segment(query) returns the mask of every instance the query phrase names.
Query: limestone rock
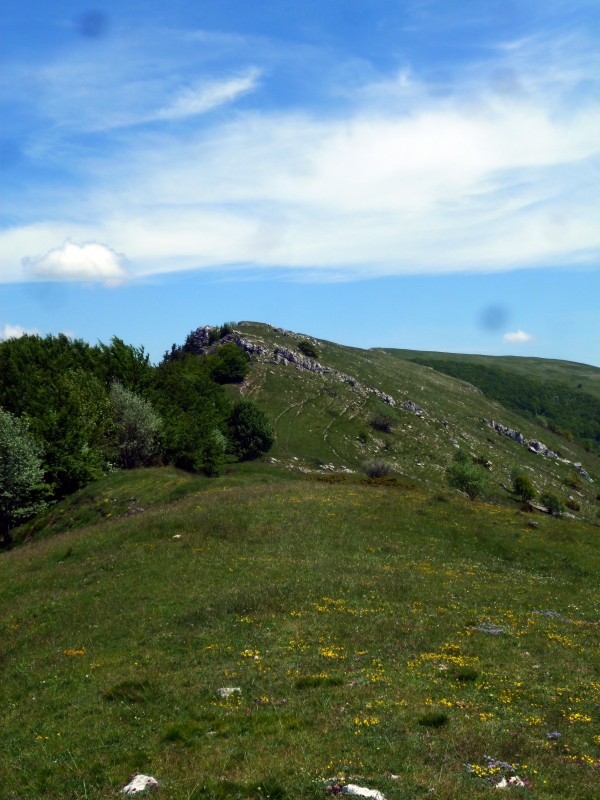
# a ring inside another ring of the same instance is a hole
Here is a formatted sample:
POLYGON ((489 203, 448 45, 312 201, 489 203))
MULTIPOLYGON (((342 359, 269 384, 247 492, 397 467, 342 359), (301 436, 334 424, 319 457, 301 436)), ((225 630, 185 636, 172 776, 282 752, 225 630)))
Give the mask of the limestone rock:
POLYGON ((422 417, 425 411, 411 400, 406 400, 403 404, 404 408, 417 416, 422 417))
POLYGON ((347 795, 370 798, 374 798, 374 800, 385 800, 384 796, 380 791, 371 789, 353 784, 348 784, 342 787, 342 794, 347 795))
POLYGON ((580 463, 574 463, 573 466, 576 471, 583 477, 590 482, 594 482, 593 480, 587 472, 580 463))
POLYGON ((149 789, 158 789, 158 783, 155 778, 142 774, 138 774, 132 778, 132 779, 120 792, 127 795, 136 795, 149 789))
POLYGON ((395 400, 390 395, 383 392, 375 388, 369 388, 368 391, 374 394, 381 399, 387 404, 391 406, 395 406, 395 400))
POLYGON ((217 689, 216 693, 219 698, 223 699, 227 699, 237 694, 241 694, 241 687, 223 687, 218 689, 217 689))

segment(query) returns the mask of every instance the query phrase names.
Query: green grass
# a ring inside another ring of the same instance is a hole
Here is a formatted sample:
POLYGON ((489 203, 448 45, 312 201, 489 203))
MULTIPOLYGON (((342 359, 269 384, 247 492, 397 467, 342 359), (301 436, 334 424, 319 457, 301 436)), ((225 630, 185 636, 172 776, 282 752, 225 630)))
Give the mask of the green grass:
POLYGON ((406 359, 438 359, 500 368, 512 371, 525 377, 543 381, 558 382, 573 388, 578 388, 600 399, 600 368, 585 364, 560 360, 511 356, 488 356, 472 354, 465 354, 443 353, 431 351, 420 351, 400 349, 385 349, 384 351, 399 358, 406 359))
POLYGON ((485 755, 519 765, 516 773, 531 780, 535 798, 589 800, 598 796, 600 749, 598 622, 600 618, 598 529, 582 522, 538 515, 536 529, 516 506, 468 502, 457 495, 401 481, 283 479, 264 467, 249 464, 233 476, 213 481, 190 479, 168 469, 115 474, 70 499, 61 534, 36 537, 0 557, 2 649, 2 796, 8 799, 114 797, 136 769, 157 777, 161 796, 174 800, 194 798, 323 798, 328 779, 350 781, 381 790, 389 800, 435 796, 442 799, 490 796, 485 778, 469 773, 465 764, 483 765, 485 755), (82 527, 83 515, 108 496, 119 514, 95 516, 82 527), (125 517, 128 497, 143 499, 146 511, 125 517), (241 694, 222 701, 215 692, 221 686, 240 686, 241 694))
MULTIPOLYGON (((600 506, 597 498, 600 479, 600 456, 585 451, 583 446, 488 398, 471 385, 407 360, 406 356, 427 355, 409 351, 363 350, 318 340, 319 363, 357 379, 357 386, 340 380, 334 372, 316 374, 273 363, 269 356, 252 363, 249 377, 242 387, 230 387, 231 393, 242 392, 261 406, 275 426, 276 443, 269 455, 277 459, 274 469, 294 474, 316 474, 325 468, 348 469, 364 475, 364 464, 383 459, 395 474, 418 483, 431 491, 439 491, 458 444, 472 458, 491 463, 489 496, 496 502, 515 502, 501 486, 510 487, 513 469, 517 468, 531 479, 538 494, 548 491, 579 506, 577 517, 597 522, 600 506), (525 437, 538 439, 568 460, 582 463, 596 483, 582 482, 576 489, 568 483, 573 479, 573 467, 529 452, 527 448, 495 433, 480 420, 493 419, 522 432, 525 437), (376 430, 371 423, 382 414, 391 421, 391 433, 376 430), (425 411, 422 420, 403 406, 410 399, 425 411), (391 408, 369 388, 390 394, 396 403, 391 408)), ((294 350, 306 338, 304 334, 284 334, 266 325, 245 322, 241 329, 244 335, 272 351, 278 345, 294 350)), ((566 383, 571 381, 570 365, 585 370, 587 385, 600 385, 600 369, 567 364, 561 374, 559 364, 538 359, 531 372, 541 381, 562 374, 566 383)), ((511 359, 499 359, 506 369, 511 359)))

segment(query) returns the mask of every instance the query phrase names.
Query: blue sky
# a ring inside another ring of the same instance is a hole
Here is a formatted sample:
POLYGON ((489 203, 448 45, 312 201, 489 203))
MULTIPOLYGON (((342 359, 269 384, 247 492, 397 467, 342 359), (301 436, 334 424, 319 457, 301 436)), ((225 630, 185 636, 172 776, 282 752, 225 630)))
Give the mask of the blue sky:
POLYGON ((154 360, 197 325, 243 319, 262 320, 346 344, 560 358, 600 365, 600 7, 596 1, 398 0, 243 1, 237 0, 124 0, 100 3, 21 0, 3 11, 1 35, 2 75, 0 156, 3 200, 0 227, 0 339, 29 331, 70 334, 94 342, 116 335, 148 350, 154 360))

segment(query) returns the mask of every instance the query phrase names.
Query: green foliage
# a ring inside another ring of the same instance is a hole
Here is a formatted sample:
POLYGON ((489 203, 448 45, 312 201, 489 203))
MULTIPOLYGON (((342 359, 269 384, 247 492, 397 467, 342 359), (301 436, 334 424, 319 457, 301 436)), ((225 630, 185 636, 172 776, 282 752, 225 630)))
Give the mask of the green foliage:
POLYGON ((233 333, 236 323, 233 321, 229 321, 217 326, 212 327, 209 334, 209 343, 212 344, 217 343, 225 337, 233 333))
POLYGON ((208 477, 215 477, 222 474, 225 466, 228 445, 227 440, 223 433, 217 427, 208 433, 203 442, 201 450, 201 457, 196 465, 197 471, 201 472, 208 477))
POLYGON ((220 327, 219 331, 221 339, 228 335, 232 334, 235 331, 236 321, 230 321, 223 323, 220 327))
POLYGON ((481 468, 471 463, 465 463, 458 460, 454 460, 447 469, 446 474, 449 485, 459 490, 468 496, 471 501, 475 499, 486 491, 487 487, 487 482, 485 474, 481 468))
POLYGON ((386 433, 392 433, 394 428, 394 421, 389 415, 383 414, 377 414, 371 421, 371 426, 376 430, 386 433))
POLYGON ((465 451, 461 449, 457 449, 453 455, 453 462, 459 464, 464 465, 468 465, 472 464, 472 459, 465 451))
POLYGON ((219 384, 238 383, 243 381, 248 371, 249 356, 243 349, 232 343, 222 345, 212 356, 205 356, 209 361, 212 378, 219 384))
POLYGON ((52 485, 56 496, 61 497, 99 477, 109 466, 107 449, 112 424, 110 401, 104 386, 91 372, 81 368, 67 370, 64 374, 55 375, 47 390, 48 407, 37 416, 30 416, 31 429, 37 440, 41 442, 45 453, 46 480, 52 485))
POLYGON ((230 437, 234 452, 240 460, 251 460, 268 451, 275 442, 273 427, 264 413, 252 400, 244 399, 237 402, 233 408, 229 420, 230 437))
POLYGON ((363 469, 368 478, 380 478, 387 477, 391 471, 391 467, 389 463, 382 459, 374 459, 363 464, 363 469))
POLYGON ((163 427, 162 419, 154 410, 150 402, 126 388, 115 380, 110 387, 110 399, 112 411, 117 460, 119 466, 129 469, 152 463, 161 450, 161 435, 163 427))
POLYGON ((579 473, 574 471, 565 478, 565 485, 573 489, 577 490, 581 489, 582 485, 582 481, 581 477, 579 473))
POLYGON ((214 430, 225 426, 229 407, 222 388, 212 380, 209 363, 206 359, 187 354, 181 358, 171 361, 164 361, 157 370, 153 396, 154 405, 164 421, 164 454, 168 461, 186 470, 200 472, 204 470, 205 459, 212 459, 206 453, 213 445, 209 442, 214 430))
POLYGON ((107 387, 116 381, 129 390, 145 397, 151 386, 153 378, 153 369, 143 346, 139 348, 125 344, 119 337, 113 337, 108 345, 101 343, 94 349, 98 354, 98 369, 107 387))
POLYGON ((307 340, 303 340, 298 343, 298 350, 306 356, 313 359, 319 359, 319 353, 314 344, 307 340))
POLYGON ((557 517, 562 516, 566 509, 565 505, 560 497, 550 490, 545 490, 540 498, 540 502, 546 507, 551 515, 557 517))
POLYGON ((523 503, 527 503, 535 498, 537 493, 534 485, 529 476, 520 470, 516 469, 512 473, 512 488, 514 493, 521 499, 523 503))
MULTIPOLYGON (((111 415, 106 381, 108 349, 91 347, 81 340, 72 340, 62 334, 56 337, 26 336, 0 343, 0 404, 16 416, 24 416, 29 420, 31 432, 44 453, 45 479, 56 497, 61 497, 99 476, 108 467, 107 446, 110 437, 111 415)), ((118 347, 113 339, 113 344, 124 362, 126 346, 118 347)))
POLYGON ((27 421, 17 418, 0 407, 0 537, 0 545, 8 545, 11 541, 9 529, 17 521, 22 520, 40 511, 45 507, 44 494, 46 488, 43 484, 43 471, 39 449, 29 432, 27 421))

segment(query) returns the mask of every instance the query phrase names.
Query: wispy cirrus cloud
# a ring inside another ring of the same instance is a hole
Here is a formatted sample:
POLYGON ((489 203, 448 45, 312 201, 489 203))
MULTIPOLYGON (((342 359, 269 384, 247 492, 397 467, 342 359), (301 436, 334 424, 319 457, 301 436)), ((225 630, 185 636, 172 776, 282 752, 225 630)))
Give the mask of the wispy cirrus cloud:
POLYGON ((194 116, 205 113, 222 105, 233 102, 243 95, 256 89, 260 75, 260 70, 251 67, 243 73, 223 80, 217 80, 210 82, 201 82, 191 87, 179 91, 170 103, 147 117, 145 121, 154 120, 175 120, 194 116))
MULTIPOLYGON (((600 255, 600 214, 597 201, 597 178, 600 168, 600 108, 590 87, 599 87, 600 59, 586 38, 571 39, 569 44, 523 40, 491 50, 479 64, 471 63, 444 84, 409 67, 349 87, 331 86, 339 102, 333 110, 321 104, 284 108, 255 106, 194 125, 197 115, 268 85, 257 67, 246 67, 214 82, 205 78, 183 89, 150 72, 138 87, 132 79, 119 89, 115 111, 97 124, 109 131, 120 126, 118 141, 100 158, 78 159, 75 165, 81 189, 73 200, 68 189, 46 211, 43 224, 27 217, 0 235, 6 242, 0 276, 87 280, 92 271, 68 266, 58 243, 66 239, 110 243, 110 247, 127 254, 132 278, 183 270, 243 265, 294 270, 299 274, 350 278, 393 274, 509 270, 524 267, 594 264, 600 255), (31 252, 54 252, 50 261, 26 259, 20 269, 24 241, 31 252), (127 129, 143 119, 158 123, 152 131, 127 129), (189 119, 188 129, 173 134, 168 123, 189 119), (151 108, 146 94, 156 85, 151 108)), ((98 280, 120 280, 121 273, 99 273, 98 280)), ((93 110, 81 124, 89 129, 99 115, 93 110)))
POLYGON ((58 141, 64 143, 72 132, 104 133, 155 122, 166 122, 194 117, 235 101, 260 86, 261 70, 246 60, 246 49, 224 65, 218 55, 221 50, 231 49, 231 42, 208 34, 200 48, 185 31, 141 29, 131 35, 117 34, 90 48, 88 43, 80 43, 50 60, 39 63, 40 54, 36 53, 32 63, 10 63, 5 66, 4 99, 18 115, 25 113, 36 120, 35 130, 28 131, 31 153, 43 154, 46 141, 54 149, 58 141), (24 96, 33 101, 24 104, 24 96))

